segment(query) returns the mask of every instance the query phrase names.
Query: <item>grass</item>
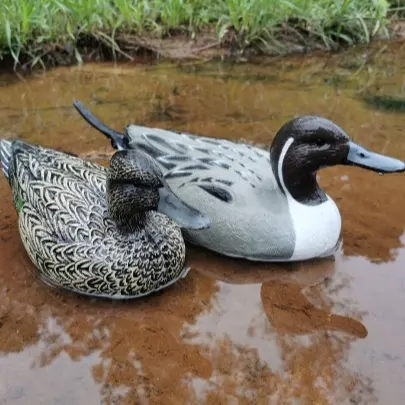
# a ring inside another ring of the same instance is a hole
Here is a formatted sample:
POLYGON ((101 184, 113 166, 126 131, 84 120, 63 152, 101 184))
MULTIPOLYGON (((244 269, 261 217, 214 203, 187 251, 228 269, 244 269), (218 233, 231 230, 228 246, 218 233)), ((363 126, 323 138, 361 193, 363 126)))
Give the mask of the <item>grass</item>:
MULTIPOLYGON (((119 53, 120 35, 164 35, 178 29, 194 38, 202 28, 209 28, 215 30, 218 40, 223 42, 231 39, 241 50, 252 45, 266 51, 277 49, 281 51, 285 48, 285 38, 291 38, 304 44, 309 36, 316 39, 325 49, 333 49, 340 43, 368 43, 377 32, 387 32, 387 15, 390 5, 388 0, 2 0, 0 15, 0 59, 11 55, 16 63, 27 58, 34 64, 41 61, 42 56, 56 47, 69 45, 73 50, 76 60, 81 62, 81 55, 77 45, 81 38, 92 38, 119 53)), ((400 0, 390 1, 397 4, 400 0)))

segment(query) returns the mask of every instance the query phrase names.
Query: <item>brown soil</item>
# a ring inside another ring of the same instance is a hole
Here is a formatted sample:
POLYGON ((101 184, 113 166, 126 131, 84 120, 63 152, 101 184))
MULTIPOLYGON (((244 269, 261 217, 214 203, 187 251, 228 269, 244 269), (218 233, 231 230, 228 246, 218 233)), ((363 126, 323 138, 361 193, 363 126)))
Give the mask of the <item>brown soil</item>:
MULTIPOLYGON (((161 293, 142 300, 119 302, 89 299, 47 287, 37 277, 20 241, 16 214, 11 204, 11 193, 4 177, 0 176, 0 388, 0 405, 55 404, 286 404, 395 404, 405 396, 404 305, 404 265, 405 192, 403 175, 380 176, 357 168, 336 167, 320 171, 320 184, 337 203, 343 218, 343 244, 333 259, 286 265, 274 265, 229 259, 203 249, 188 247, 189 276, 161 293)), ((231 139, 244 139, 256 144, 268 145, 281 123, 298 114, 319 114, 336 121, 362 146, 405 160, 402 113, 370 107, 361 96, 370 94, 398 96, 398 83, 402 83, 404 50, 403 45, 382 43, 358 54, 354 49, 343 55, 316 55, 310 60, 297 57, 255 65, 225 65, 191 63, 135 66, 101 64, 57 69, 47 74, 23 78, 9 74, 1 76, 0 118, 2 135, 71 152, 104 164, 113 153, 108 142, 82 120, 72 106, 72 100, 80 100, 108 124, 119 130, 129 123, 187 131, 191 133, 231 139)))
MULTIPOLYGON (((193 40, 186 32, 179 30, 174 30, 161 37, 151 33, 140 35, 128 33, 115 35, 115 50, 102 36, 92 35, 85 35, 79 38, 76 44, 45 44, 35 57, 40 57, 41 62, 32 66, 33 56, 21 54, 20 64, 15 65, 11 55, 6 56, 0 63, 0 70, 16 69, 21 72, 28 72, 32 69, 36 70, 45 67, 70 66, 78 63, 75 51, 75 47, 84 62, 115 61, 119 62, 154 63, 162 60, 181 61, 190 61, 229 60, 241 62, 245 62, 257 56, 276 56, 317 51, 335 51, 347 48, 346 44, 337 42, 330 50, 319 37, 307 32, 301 32, 286 23, 279 30, 277 40, 283 47, 282 49, 269 47, 263 48, 260 42, 246 46, 244 41, 230 28, 220 41, 215 33, 215 27, 201 29, 193 40)), ((391 40, 402 40, 404 36, 404 22, 400 20, 392 20, 388 29, 391 40)), ((382 40, 376 36, 375 40, 382 40)))

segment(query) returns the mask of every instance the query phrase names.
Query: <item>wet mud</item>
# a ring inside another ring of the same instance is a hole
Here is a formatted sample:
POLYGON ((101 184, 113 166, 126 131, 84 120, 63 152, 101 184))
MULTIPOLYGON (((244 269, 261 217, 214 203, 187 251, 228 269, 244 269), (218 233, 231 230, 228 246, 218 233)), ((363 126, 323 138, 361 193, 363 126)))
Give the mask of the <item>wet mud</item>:
MULTIPOLYGON (((188 247, 188 263, 192 269, 187 277, 166 290, 149 298, 127 302, 113 302, 86 298, 50 288, 39 281, 19 239, 16 214, 11 204, 11 193, 3 175, 0 180, 0 404, 297 404, 399 404, 405 396, 405 312, 405 234, 405 177, 401 175, 381 175, 350 167, 333 167, 319 172, 319 183, 337 203, 343 217, 342 244, 334 258, 286 265, 263 264, 231 259, 194 247, 188 247)), ((297 56, 247 65, 186 63, 147 66, 101 64, 57 69, 45 75, 24 78, 5 74, 0 77, 0 125, 2 138, 16 138, 73 153, 106 165, 112 152, 109 142, 83 121, 71 104, 78 99, 111 126, 119 130, 130 122, 215 137, 243 140, 268 148, 277 129, 292 116, 308 114, 322 115, 336 122, 357 142, 370 149, 405 160, 404 115, 400 100, 405 100, 405 50, 399 44, 375 44, 367 50, 354 49, 338 55, 315 55, 310 59, 297 56), (369 100, 397 100, 382 103, 369 100)))

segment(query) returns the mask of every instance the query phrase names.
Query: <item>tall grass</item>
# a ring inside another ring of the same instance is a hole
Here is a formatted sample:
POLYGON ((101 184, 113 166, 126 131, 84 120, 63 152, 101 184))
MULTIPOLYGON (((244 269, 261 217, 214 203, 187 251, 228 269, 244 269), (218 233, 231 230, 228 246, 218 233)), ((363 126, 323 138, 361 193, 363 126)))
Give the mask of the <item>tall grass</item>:
POLYGON ((200 28, 208 26, 214 27, 221 41, 231 29, 242 46, 257 43, 268 47, 280 38, 280 33, 290 30, 298 35, 309 33, 318 37, 326 47, 332 47, 336 41, 355 42, 368 42, 377 31, 385 27, 388 8, 388 0, 1 0, 0 15, 0 58, 10 52, 17 62, 22 54, 38 57, 45 45, 70 43, 74 45, 79 37, 84 34, 104 38, 112 44, 115 36, 119 33, 138 33, 152 32, 162 34, 172 29, 182 29, 191 34, 195 34, 200 28))

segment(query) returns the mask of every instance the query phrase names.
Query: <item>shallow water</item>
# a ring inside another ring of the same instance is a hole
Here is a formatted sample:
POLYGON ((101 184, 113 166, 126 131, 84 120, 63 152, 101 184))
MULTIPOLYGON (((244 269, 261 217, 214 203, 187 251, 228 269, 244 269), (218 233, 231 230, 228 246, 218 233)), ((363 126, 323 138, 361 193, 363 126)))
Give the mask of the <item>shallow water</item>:
MULTIPOLYGON (((10 191, 2 175, 0 179, 0 391, 0 404, 247 404, 399 404, 405 397, 405 309, 405 209, 405 176, 397 175, 380 176, 357 168, 335 167, 320 172, 320 183, 338 205, 343 217, 343 244, 333 259, 290 265, 263 265, 228 259, 198 248, 188 248, 189 276, 162 293, 147 299, 123 303, 93 300, 51 289, 35 278, 34 269, 26 255, 19 238, 10 191)), ((268 60, 259 65, 182 64, 174 65, 86 65, 80 68, 62 68, 30 79, 9 75, 0 76, 0 126, 3 137, 17 137, 105 162, 112 153, 109 142, 87 125, 72 106, 72 100, 80 100, 104 121, 119 130, 130 122, 216 137, 245 140, 268 147, 276 130, 294 115, 319 114, 336 121, 357 142, 370 149, 405 160, 404 126, 405 120, 405 50, 398 44, 375 44, 367 50, 351 50, 342 55, 286 58, 280 61, 268 60)))

